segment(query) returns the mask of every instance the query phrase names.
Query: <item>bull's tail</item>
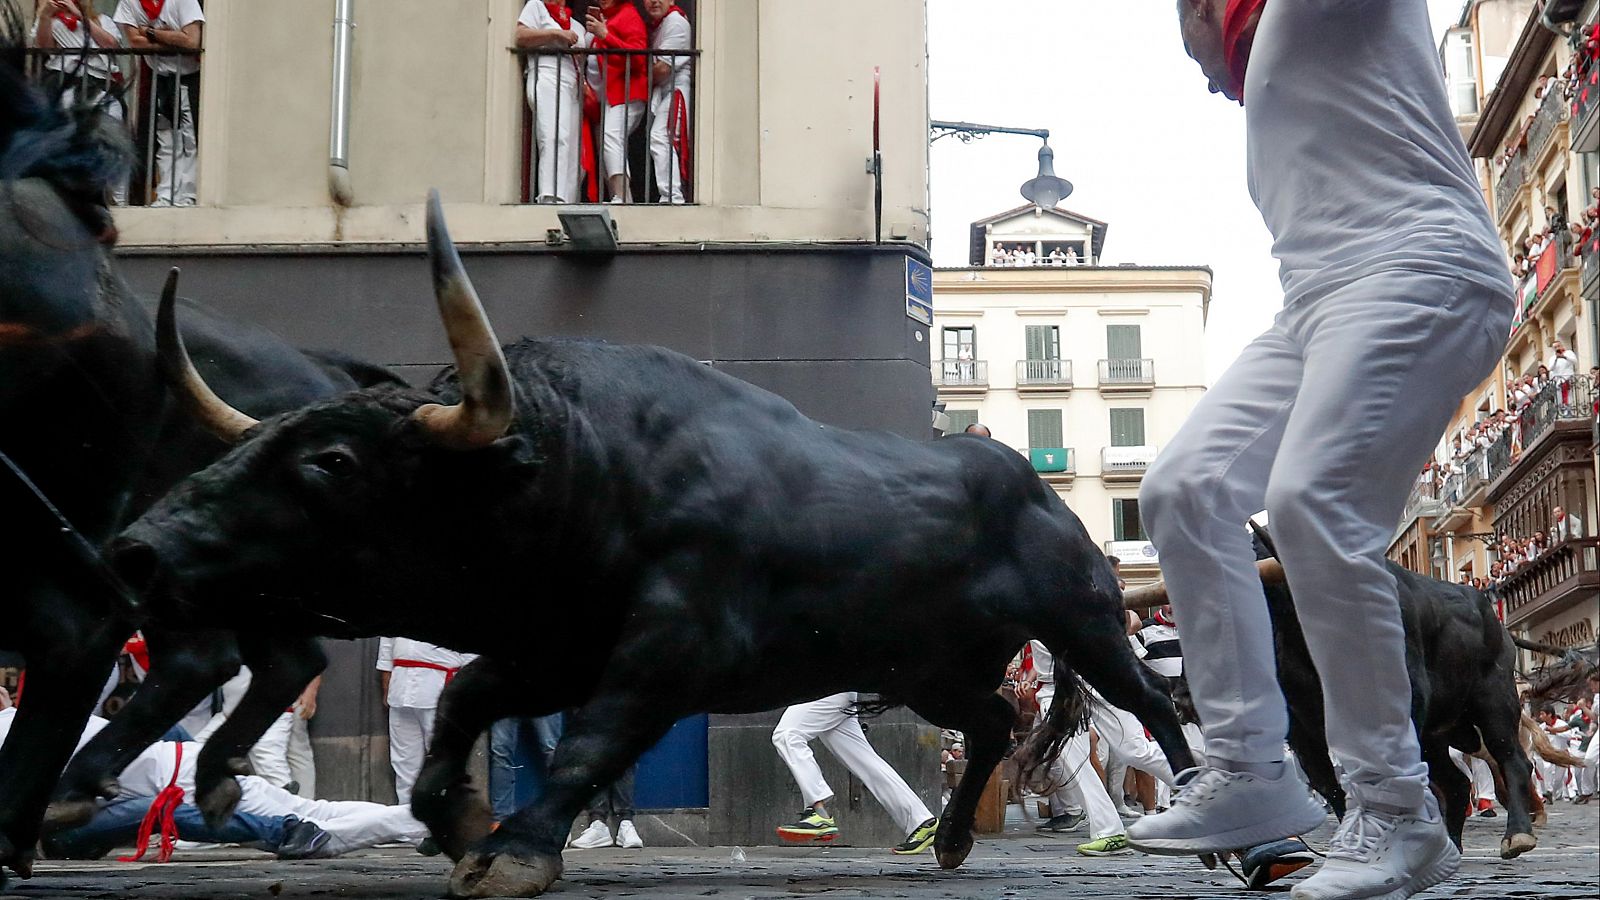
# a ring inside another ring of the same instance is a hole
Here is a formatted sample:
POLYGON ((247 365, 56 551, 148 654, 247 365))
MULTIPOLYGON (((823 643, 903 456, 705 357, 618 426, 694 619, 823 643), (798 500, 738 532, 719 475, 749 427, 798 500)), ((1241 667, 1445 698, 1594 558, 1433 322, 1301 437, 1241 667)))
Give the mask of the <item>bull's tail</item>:
POLYGON ((1528 715, 1522 714, 1520 726, 1533 752, 1539 757, 1552 764, 1564 767, 1581 768, 1586 765, 1584 760, 1567 752, 1556 749, 1536 722, 1528 715))
POLYGON ((1570 652, 1566 649, 1512 635, 1511 639, 1516 646, 1522 649, 1558 658, 1563 658, 1570 652))
POLYGON ((1053 654, 1053 660, 1056 691, 1050 710, 1025 740, 1015 755, 1022 784, 1035 788, 1039 793, 1052 793, 1062 785, 1052 784, 1048 772, 1050 765, 1060 754, 1067 740, 1089 728, 1090 702, 1086 686, 1060 654, 1053 654))

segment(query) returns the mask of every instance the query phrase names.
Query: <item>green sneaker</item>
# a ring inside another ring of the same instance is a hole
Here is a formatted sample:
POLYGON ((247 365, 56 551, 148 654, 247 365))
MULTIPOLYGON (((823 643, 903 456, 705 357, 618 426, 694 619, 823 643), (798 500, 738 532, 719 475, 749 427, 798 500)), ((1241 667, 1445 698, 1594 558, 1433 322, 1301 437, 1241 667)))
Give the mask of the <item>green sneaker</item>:
POLYGON ((1088 856, 1106 856, 1122 854, 1131 852, 1126 835, 1117 834, 1078 845, 1076 849, 1081 854, 1088 856))
POLYGON ((930 818, 914 829, 902 843, 891 849, 893 853, 899 855, 913 855, 923 852, 931 846, 936 836, 938 822, 937 818, 930 818))
POLYGON ((814 809, 804 809, 799 821, 791 824, 780 826, 776 829, 778 836, 786 841, 798 843, 823 842, 830 842, 840 833, 833 817, 823 815, 814 809))

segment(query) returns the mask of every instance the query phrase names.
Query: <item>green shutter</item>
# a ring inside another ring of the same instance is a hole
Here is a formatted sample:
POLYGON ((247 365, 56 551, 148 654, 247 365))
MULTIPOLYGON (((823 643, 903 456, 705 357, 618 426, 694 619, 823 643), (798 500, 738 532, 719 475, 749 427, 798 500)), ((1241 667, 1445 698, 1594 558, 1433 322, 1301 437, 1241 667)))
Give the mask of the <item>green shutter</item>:
POLYGON ((1107 326, 1107 358, 1112 360, 1133 359, 1142 359, 1141 329, 1139 325, 1114 324, 1107 326))
POLYGON ((1062 411, 1058 409, 1037 409, 1028 411, 1028 422, 1029 448, 1058 448, 1064 446, 1063 438, 1062 411))
POLYGON ((967 427, 978 422, 978 411, 965 409, 959 410, 946 409, 946 413, 950 420, 949 434, 963 433, 967 427))
POLYGON ((1056 360, 1060 359, 1059 331, 1057 326, 1030 325, 1025 327, 1026 360, 1056 360))
POLYGON ((1110 420, 1111 446, 1141 446, 1145 445, 1144 410, 1139 408, 1113 408, 1109 410, 1110 420))

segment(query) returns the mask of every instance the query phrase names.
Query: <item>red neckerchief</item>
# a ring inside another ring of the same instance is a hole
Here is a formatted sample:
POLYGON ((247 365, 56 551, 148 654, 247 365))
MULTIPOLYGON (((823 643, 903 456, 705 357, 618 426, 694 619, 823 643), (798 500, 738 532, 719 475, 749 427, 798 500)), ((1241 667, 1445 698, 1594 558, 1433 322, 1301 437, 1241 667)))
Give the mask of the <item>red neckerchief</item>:
POLYGON ((153 800, 138 829, 136 840, 137 854, 118 857, 119 862, 136 862, 143 858, 147 850, 151 834, 159 828, 160 843, 157 859, 157 863, 167 863, 171 858, 179 835, 174 820, 175 811, 183 802, 185 792, 178 782, 183 754, 183 743, 174 741, 174 771, 168 786, 161 790, 153 800))
POLYGON ((1229 0, 1223 19, 1223 50, 1233 82, 1232 88, 1242 104, 1246 71, 1248 63, 1248 53, 1241 53, 1240 45, 1250 20, 1265 7, 1267 0, 1229 0))
POLYGON ((70 31, 76 32, 81 18, 64 12, 58 12, 54 14, 54 18, 66 25, 70 31))
POLYGON ((571 30, 571 10, 560 0, 553 2, 547 0, 544 4, 552 17, 562 29, 571 30))
POLYGON ((140 4, 148 19, 153 23, 162 13, 166 0, 139 0, 140 4))

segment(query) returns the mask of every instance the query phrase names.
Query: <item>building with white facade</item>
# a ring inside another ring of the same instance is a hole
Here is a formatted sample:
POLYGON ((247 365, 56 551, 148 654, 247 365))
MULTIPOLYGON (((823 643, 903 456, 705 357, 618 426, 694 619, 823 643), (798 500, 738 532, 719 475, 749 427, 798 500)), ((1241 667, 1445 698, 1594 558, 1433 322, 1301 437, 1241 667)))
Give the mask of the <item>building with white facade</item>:
POLYGON ((1158 577, 1158 557, 1140 521, 1137 498, 1142 475, 1205 391, 1202 340, 1211 294, 1212 274, 1208 267, 1100 266, 1099 257, 1108 225, 1066 210, 1028 205, 972 224, 971 266, 935 270, 932 376, 954 433, 977 421, 989 427, 995 439, 1019 449, 1083 521, 1094 540, 1124 563, 1124 575, 1134 584, 1158 577), (1016 263, 1017 249, 1032 253, 1032 265, 1016 263))

